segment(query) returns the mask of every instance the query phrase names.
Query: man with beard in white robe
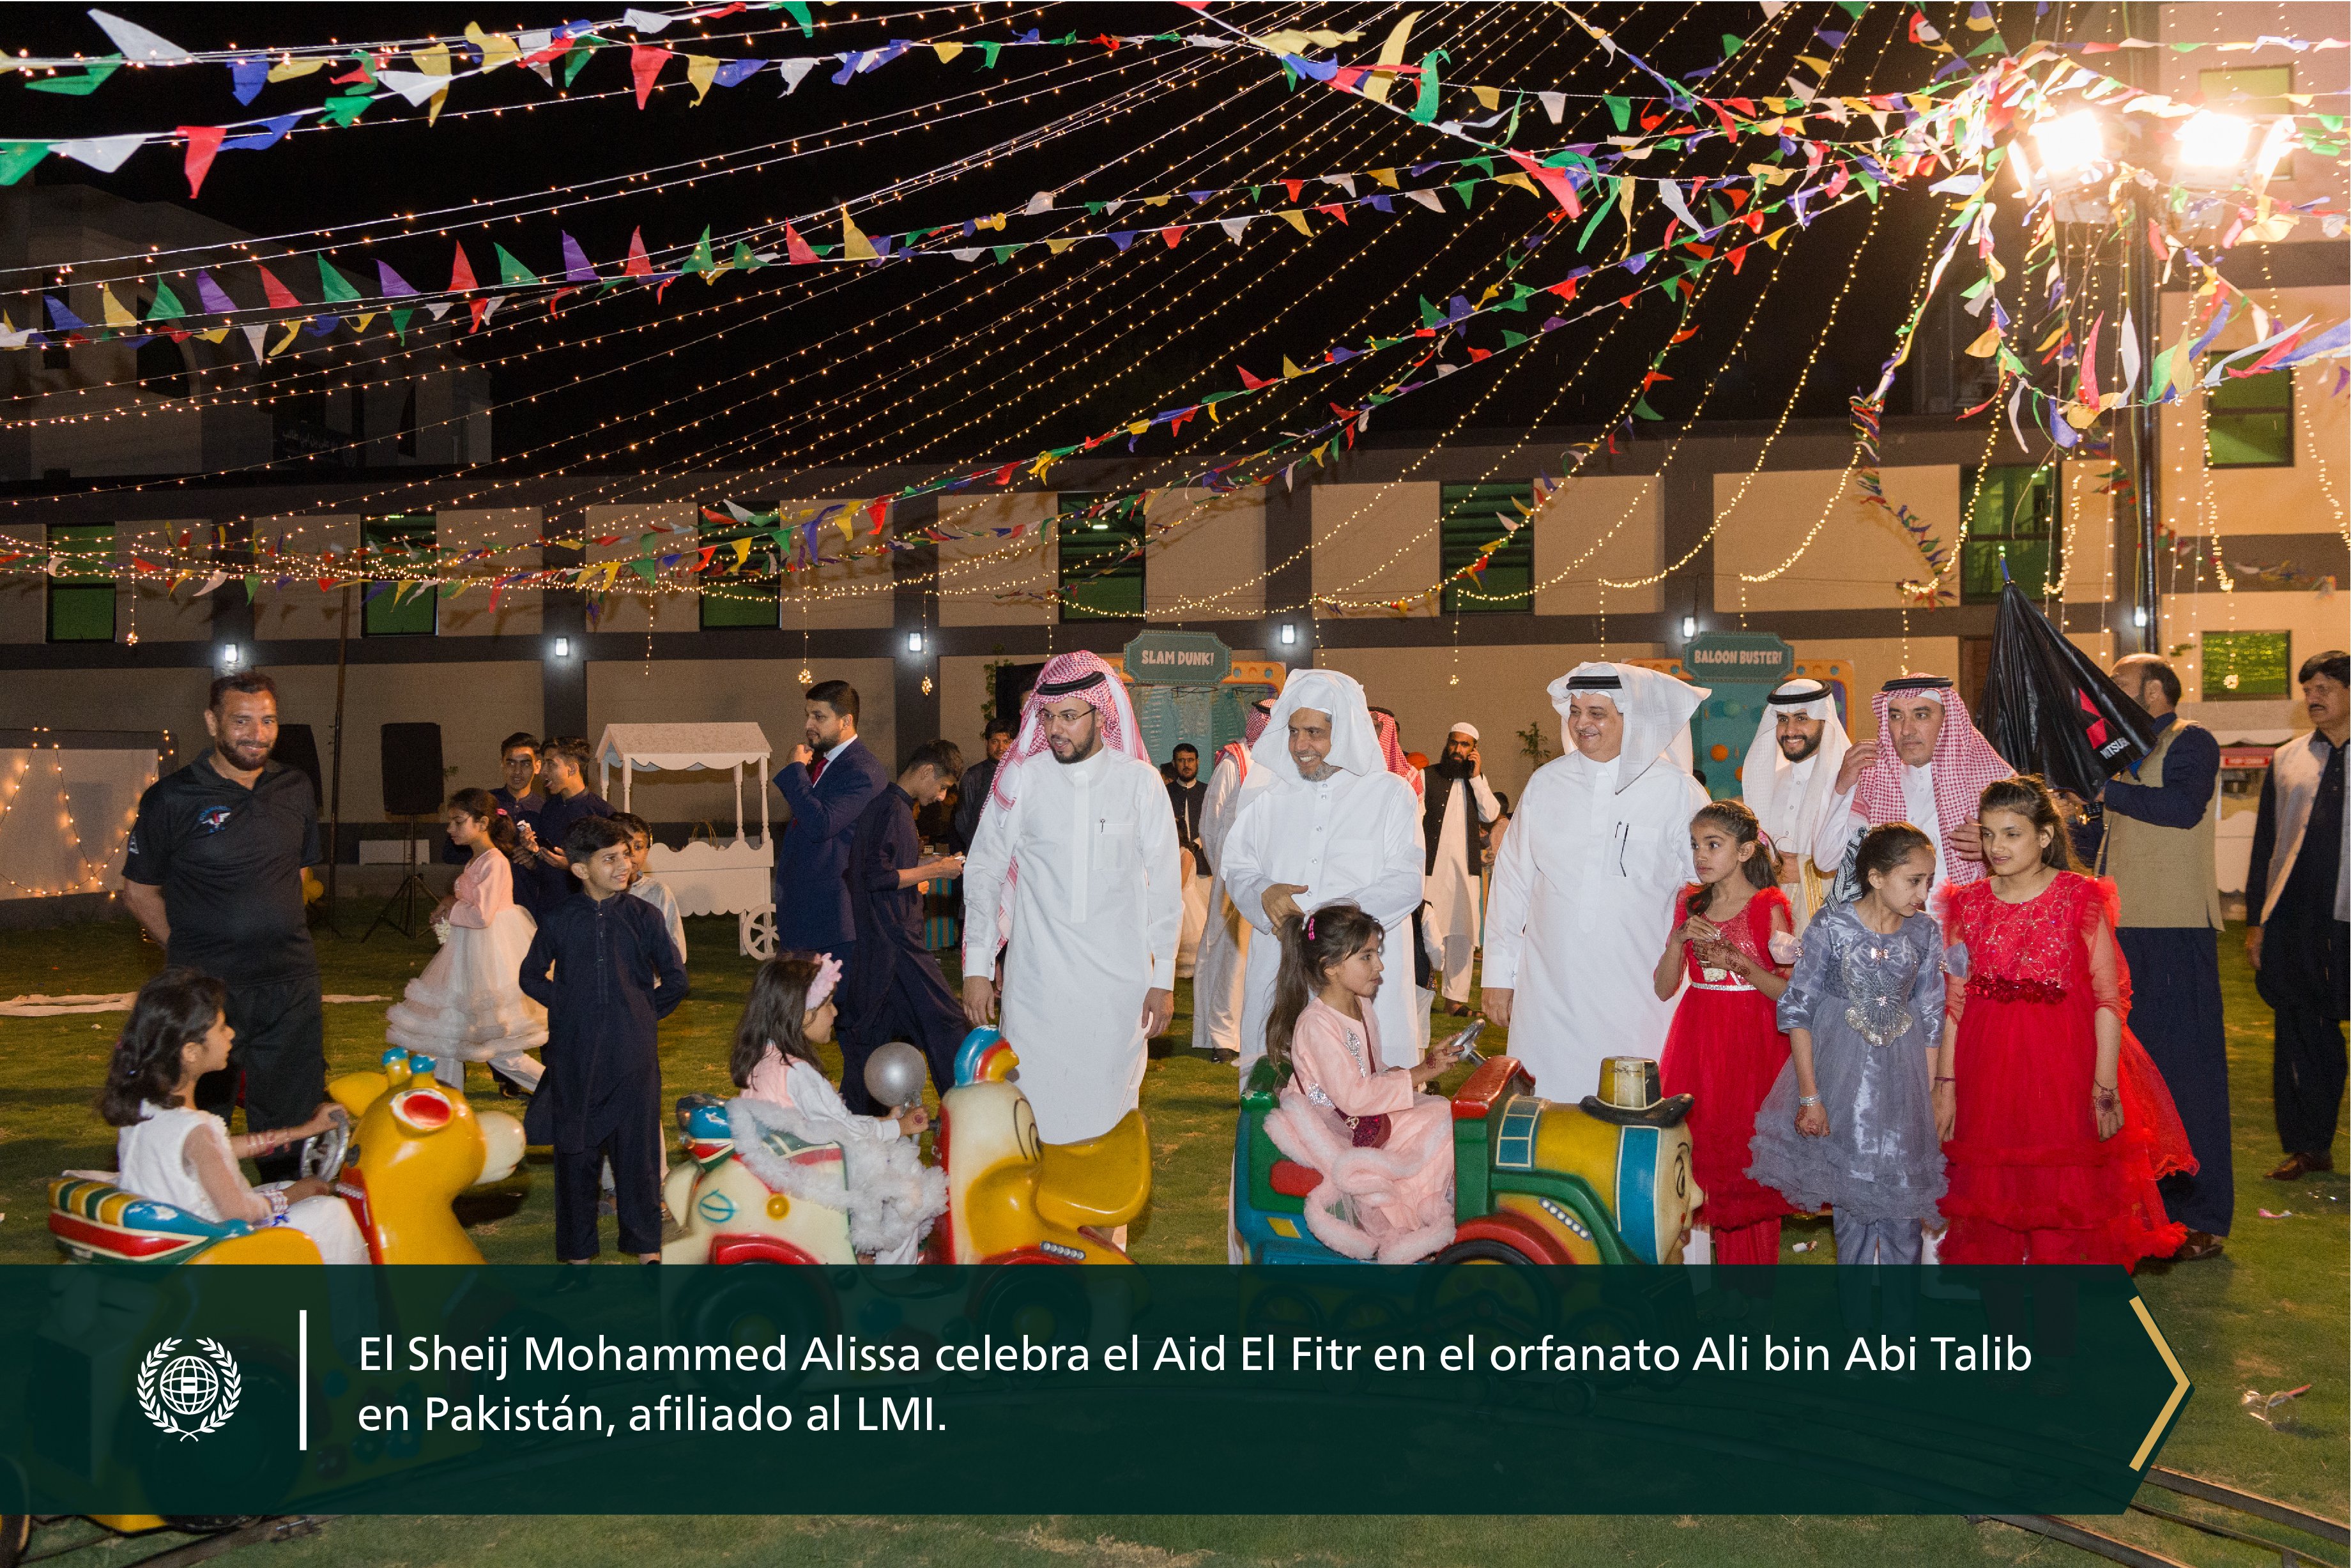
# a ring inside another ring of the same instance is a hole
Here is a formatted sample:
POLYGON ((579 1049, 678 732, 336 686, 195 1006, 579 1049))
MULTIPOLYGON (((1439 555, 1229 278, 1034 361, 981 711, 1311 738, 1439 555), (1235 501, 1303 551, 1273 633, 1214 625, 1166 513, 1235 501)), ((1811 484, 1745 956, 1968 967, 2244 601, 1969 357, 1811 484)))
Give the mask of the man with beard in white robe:
POLYGON ((967 861, 962 1000, 975 1028, 991 1021, 998 1004, 992 976, 1004 925, 995 912, 1008 911, 1009 940, 1002 999, 1002 1032, 1019 1058, 1019 1081, 1045 1144, 1080 1143, 1107 1134, 1137 1104, 1148 1040, 1169 1021, 1182 905, 1175 825, 1161 776, 1142 754, 1139 733, 1119 677, 1097 655, 1079 652, 1049 661, 1023 716, 1020 736, 998 768, 967 861))
POLYGON ((1245 966, 1252 928, 1230 900, 1221 868, 1225 843, 1237 816, 1254 745, 1265 730, 1272 704, 1269 698, 1253 705, 1246 719, 1244 738, 1220 748, 1201 812, 1199 836, 1212 873, 1207 896, 1208 918, 1194 964, 1192 1049, 1229 1063, 1239 1057, 1245 966))
POLYGON ((1572 1103, 1597 1092, 1603 1058, 1660 1055, 1676 1002, 1656 997, 1652 974, 1672 921, 1676 894, 1693 875, 1688 823, 1708 800, 1706 790, 1670 753, 1708 691, 1643 666, 1587 662, 1551 685, 1547 694, 1563 719, 1569 752, 1539 769, 1526 785, 1494 870, 1484 947, 1483 1005, 1489 1019, 1509 1030, 1507 1051, 1534 1074, 1538 1093, 1572 1103))
POLYGON ((1387 768, 1361 685, 1339 672, 1311 668, 1290 676, 1254 747, 1238 816, 1224 845, 1219 869, 1233 904, 1256 932, 1247 959, 1239 1064, 1242 1079, 1267 1047, 1265 1035, 1281 958, 1280 925, 1331 903, 1353 902, 1383 926, 1387 964, 1372 1004, 1385 1065, 1409 1067, 1417 1062, 1415 988, 1408 948, 1411 917, 1424 899, 1419 804, 1409 784, 1387 768))
POLYGON ((1814 679, 1801 677, 1784 682, 1771 694, 1740 774, 1741 794, 1779 857, 1779 882, 1793 910, 1795 933, 1800 936, 1833 885, 1837 867, 1816 868, 1810 857, 1823 818, 1836 793, 1835 780, 1850 743, 1829 688, 1814 679))
POLYGON ((1424 928, 1437 970, 1437 988, 1454 1013, 1466 1013, 1476 949, 1479 944, 1483 883, 1479 828, 1497 820, 1500 807, 1483 774, 1476 727, 1463 721, 1451 727, 1441 759, 1423 771, 1426 784, 1424 817, 1426 900, 1424 928))

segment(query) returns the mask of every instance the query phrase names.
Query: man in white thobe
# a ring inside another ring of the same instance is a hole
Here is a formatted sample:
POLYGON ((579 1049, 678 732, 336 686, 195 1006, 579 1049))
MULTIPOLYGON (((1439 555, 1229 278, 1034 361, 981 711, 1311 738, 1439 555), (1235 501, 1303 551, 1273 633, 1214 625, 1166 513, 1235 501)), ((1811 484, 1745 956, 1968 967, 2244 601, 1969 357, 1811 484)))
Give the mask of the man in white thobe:
POLYGON ((1483 890, 1482 858, 1479 829, 1499 817, 1499 805, 1482 773, 1477 728, 1465 721, 1451 727, 1441 760, 1424 770, 1425 897, 1424 931, 1437 974, 1437 988, 1456 1011, 1466 1010, 1479 931, 1483 890))
POLYGON ((1837 773, 1834 796, 1823 813, 1812 848, 1815 865, 1835 874, 1850 845, 1871 827, 1905 821, 1928 834, 1938 860, 1936 888, 1980 879, 1985 873, 1976 810, 1982 789, 2014 772, 1975 728, 1966 706, 1949 678, 1908 674, 1887 683, 1874 697, 1876 741, 1849 749, 1837 773))
POLYGON ((1836 864, 1815 868, 1811 856, 1821 821, 1836 792, 1834 782, 1850 744, 1829 688, 1815 679, 1801 677, 1782 683, 1771 695, 1740 773, 1741 794, 1779 857, 1779 882, 1792 908, 1799 936, 1825 898, 1836 874, 1836 864))
POLYGON ((1652 977, 1671 924, 1676 894, 1693 875, 1688 823, 1708 800, 1706 790, 1670 753, 1708 691, 1642 666, 1587 662, 1552 684, 1547 694, 1562 716, 1570 750, 1536 771, 1524 789, 1497 862, 1485 935, 1482 1004, 1489 1019, 1509 1030, 1507 1051, 1532 1073, 1541 1095, 1573 1103, 1597 1092, 1603 1058, 1660 1055, 1675 1002, 1656 998, 1652 977))
POLYGON ((1311 668, 1290 677, 1253 751, 1238 820, 1225 841, 1219 870, 1235 906, 1259 935, 1248 950, 1239 1062, 1242 1078, 1266 1049, 1265 1032, 1281 958, 1280 925, 1333 903, 1353 903, 1384 927, 1385 970, 1372 1004, 1384 1065, 1410 1067, 1419 1061, 1409 942, 1410 919, 1423 899, 1423 856, 1417 800, 1406 780, 1388 770, 1360 684, 1339 672, 1311 668))
POLYGON ((1264 732, 1272 704, 1270 699, 1253 705, 1247 717, 1244 740, 1226 745, 1218 753, 1201 812, 1199 837, 1213 874, 1208 890, 1208 918, 1196 959, 1193 981, 1193 1051, 1208 1052, 1227 1063, 1238 1060, 1240 1047, 1244 975, 1251 927, 1230 901, 1222 871, 1223 849, 1236 817, 1250 763, 1250 747, 1264 732))
POLYGON ((1107 1134, 1138 1102, 1149 1037, 1165 1028, 1172 1011, 1175 960, 1182 912, 1176 831, 1163 781, 1141 751, 1139 734, 1119 677, 1096 655, 1081 653, 1049 661, 1023 716, 1020 737, 999 768, 965 864, 964 1010, 975 1027, 992 1020, 998 1001, 991 980, 1003 925, 982 912, 1009 910, 1000 1027, 1019 1059, 1019 1082, 1046 1144, 1079 1143, 1107 1134))

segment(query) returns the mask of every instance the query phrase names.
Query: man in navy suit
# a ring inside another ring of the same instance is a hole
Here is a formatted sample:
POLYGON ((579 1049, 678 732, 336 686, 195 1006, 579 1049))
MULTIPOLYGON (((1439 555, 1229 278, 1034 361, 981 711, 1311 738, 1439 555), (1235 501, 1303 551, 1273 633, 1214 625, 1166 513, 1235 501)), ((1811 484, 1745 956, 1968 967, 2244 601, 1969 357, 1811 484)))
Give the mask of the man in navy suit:
POLYGON ((853 973, 854 928, 846 876, 855 823, 870 803, 891 783, 886 770, 857 737, 858 693, 847 682, 820 681, 808 691, 805 744, 795 747, 789 763, 774 779, 793 817, 781 834, 773 874, 777 950, 830 953, 841 962, 845 973, 853 973))

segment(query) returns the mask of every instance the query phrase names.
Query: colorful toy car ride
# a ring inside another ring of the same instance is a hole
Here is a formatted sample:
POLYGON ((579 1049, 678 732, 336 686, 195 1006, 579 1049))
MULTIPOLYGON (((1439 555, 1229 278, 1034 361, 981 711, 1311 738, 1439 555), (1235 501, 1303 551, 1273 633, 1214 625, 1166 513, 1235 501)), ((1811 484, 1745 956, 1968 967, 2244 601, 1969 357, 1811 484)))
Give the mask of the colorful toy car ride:
MULTIPOLYGON (((1604 1062, 1600 1094, 1573 1104, 1539 1098, 1531 1076, 1511 1057, 1488 1058, 1453 1096, 1457 1239, 1431 1262, 1578 1263, 1678 1263, 1702 1195, 1690 1176, 1689 1097, 1659 1098, 1655 1061, 1616 1057, 1604 1062)), ((1350 1261, 1314 1239, 1305 1225, 1303 1206, 1320 1180, 1317 1172, 1285 1158, 1263 1128, 1288 1075, 1268 1060, 1259 1061, 1243 1093, 1232 1176, 1232 1223, 1238 1255, 1248 1262, 1335 1264, 1350 1261)))

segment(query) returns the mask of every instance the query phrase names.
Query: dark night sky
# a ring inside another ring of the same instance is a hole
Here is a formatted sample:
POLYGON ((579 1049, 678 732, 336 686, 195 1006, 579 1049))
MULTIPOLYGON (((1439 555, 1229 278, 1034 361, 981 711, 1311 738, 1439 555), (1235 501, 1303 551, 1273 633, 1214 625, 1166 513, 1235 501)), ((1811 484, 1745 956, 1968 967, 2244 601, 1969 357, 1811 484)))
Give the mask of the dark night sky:
MULTIPOLYGON (((871 268, 792 267, 675 285, 662 306, 633 288, 549 319, 534 305, 465 346, 493 369, 499 452, 549 451, 526 465, 601 467, 1011 458, 1235 384, 1235 361, 1259 374, 1418 322, 1415 297, 1478 296, 1512 244, 1546 225, 1544 204, 1488 186, 1472 211, 1360 213, 1344 227, 1317 214, 1313 240, 1260 217, 1238 248, 1208 229, 1171 252, 1148 235, 1123 256, 1098 243, 1006 266, 924 259, 871 268), (572 378, 660 355, 580 389, 572 378)), ((789 98, 771 69, 695 107, 675 61, 644 111, 628 96, 625 52, 599 56, 567 101, 518 68, 456 87, 438 127, 397 102, 354 128, 295 136, 268 152, 221 154, 196 208, 262 235, 535 193, 667 167, 695 183, 452 232, 486 278, 495 239, 542 275, 559 270, 559 230, 610 271, 638 226, 655 248, 789 216, 816 242, 837 240, 839 201, 876 234, 1017 209, 1040 189, 1102 200, 1395 166, 1474 151, 1395 114, 1311 84, 1293 91, 1256 51, 1008 49, 996 71, 918 51, 841 87, 818 69, 789 98), (1119 112, 945 179, 926 178, 990 144, 1113 105, 1119 112), (921 188, 883 204, 857 199, 899 180, 921 188), (825 148, 866 120, 862 145, 825 148)), ((1714 287, 1651 403, 1674 428, 1719 372, 1706 418, 1769 419, 1782 411, 1808 359, 1820 355, 1797 412, 1834 417, 1886 353, 1943 203, 1921 194, 1894 194, 1857 263, 1867 207, 1839 210, 1714 287), (1823 332, 1831 298, 1855 267, 1862 272, 1833 334, 1823 332)), ((1656 299, 1555 334, 1385 410, 1384 431, 1447 429, 1593 423, 1613 413, 1675 321, 1656 299)), ((828 53, 907 38, 1209 29, 1174 5, 817 7, 819 37, 742 34, 789 26, 782 13, 730 18, 694 47, 727 58, 828 53)), ((89 135, 253 118, 319 102, 327 73, 273 86, 242 110, 223 67, 120 73, 88 99, 0 89, 0 137, 89 135)), ((1410 52, 1448 49, 1447 80, 1653 98, 1554 11, 1534 6, 1426 5, 1410 52)), ((192 48, 378 38, 555 24, 564 14, 543 7, 121 5, 119 12, 192 48)), ((1760 6, 1593 5, 1593 17, 1675 74, 1712 61, 1727 31, 1757 37, 1710 89, 1776 93, 1815 25, 1843 11, 1792 5, 1768 28, 1760 6)), ((1872 7, 1840 56, 1831 87, 1850 93, 1923 85, 1938 59, 1906 40, 1901 7, 1872 7)), ((1186 426, 1178 449, 1228 452, 1313 418, 1375 371, 1251 402, 1240 420, 1186 426)), ((52 158, 35 183, 87 183, 133 199, 186 201, 177 153, 146 151, 112 176, 52 158)), ((102 52, 105 38, 74 6, 17 5, 0 15, 7 50, 102 52)), ((337 261, 364 280, 379 256, 425 288, 448 277, 449 240, 384 229, 379 245, 342 245, 337 261)), ((1249 25, 1362 27, 1340 59, 1369 60, 1403 5, 1251 7, 1249 25)), ((1597 99, 1572 97, 1562 130, 1531 109, 1515 145, 1540 151, 1614 130, 1597 99)), ((1181 196, 1161 212, 1214 217, 1291 204, 1278 188, 1196 209, 1181 196)), ((1572 231, 1555 235, 1521 277, 1541 287, 1573 262, 1572 231)), ((1716 173, 1727 162, 1719 139, 1641 172, 1716 173)), ((1052 234, 1059 215, 1008 222, 1003 239, 1052 234)), ((287 280, 315 299, 317 272, 304 261, 287 280)), ((1614 256, 1621 231, 1611 226, 1592 248, 1614 256)))

